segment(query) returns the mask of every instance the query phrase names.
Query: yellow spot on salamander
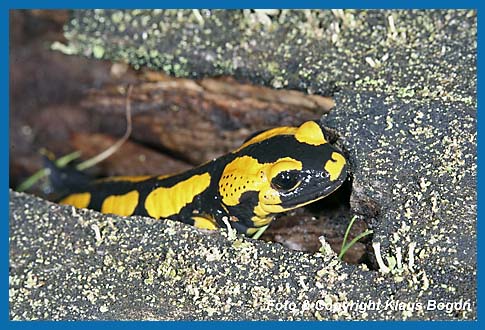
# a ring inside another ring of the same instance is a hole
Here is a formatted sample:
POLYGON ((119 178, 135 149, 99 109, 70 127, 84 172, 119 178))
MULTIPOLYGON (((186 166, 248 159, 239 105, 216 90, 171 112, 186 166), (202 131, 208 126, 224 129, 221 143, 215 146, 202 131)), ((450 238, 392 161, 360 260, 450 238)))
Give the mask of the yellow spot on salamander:
POLYGON ((208 229, 213 230, 218 228, 218 227, 214 220, 202 217, 197 216, 193 216, 192 218, 194 221, 194 226, 198 228, 204 229, 208 229))
POLYGON ((170 187, 160 187, 153 190, 147 197, 145 201, 145 207, 148 214, 152 217, 157 219, 161 217, 168 217, 175 214, 178 214, 183 207, 191 203, 196 196, 200 194, 209 187, 211 178, 210 173, 206 173, 199 175, 195 175, 170 187))
MULTIPOLYGON (((297 170, 302 170, 302 162, 288 157, 282 158, 273 163, 259 163, 256 159, 249 156, 243 156, 235 159, 226 166, 219 181, 219 193, 221 194, 223 203, 229 206, 235 206, 239 204, 241 196, 246 192, 253 191, 258 192, 258 198, 262 205, 269 208, 273 205, 281 203, 280 193, 271 187, 271 180, 280 173, 284 171, 297 170)), ((264 212, 255 214, 263 216, 269 214, 264 212)))
POLYGON ((62 204, 71 205, 78 208, 87 208, 90 202, 91 198, 91 194, 87 192, 85 193, 80 193, 72 194, 67 196, 58 203, 62 204))
POLYGON ((267 204, 260 200, 254 209, 254 214, 255 214, 259 217, 263 218, 267 216, 267 215, 284 212, 285 211, 290 209, 284 209, 281 205, 273 204, 267 204))
POLYGON ((233 152, 235 153, 249 145, 251 145, 268 139, 275 136, 282 135, 292 135, 295 133, 296 129, 295 127, 291 127, 283 126, 284 127, 279 127, 271 129, 270 129, 259 134, 249 140, 242 145, 236 150, 233 152))
POLYGON ((312 121, 304 122, 300 127, 290 127, 286 126, 270 129, 259 134, 249 140, 236 150, 235 149, 234 154, 247 146, 260 142, 264 141, 275 136, 284 135, 294 135, 299 142, 314 145, 319 145, 327 143, 320 126, 316 122, 312 121))
POLYGON ((246 232, 246 234, 251 236, 259 230, 261 228, 248 228, 246 232))
POLYGON ((122 195, 113 195, 106 198, 103 202, 101 209, 101 213, 107 213, 116 214, 122 216, 127 216, 132 215, 139 201, 139 195, 138 191, 134 190, 122 195))
POLYGON ((251 219, 253 222, 254 226, 258 228, 266 225, 270 223, 273 219, 273 217, 268 217, 262 218, 255 216, 254 215, 251 219))
POLYGON ((257 160, 249 156, 243 156, 235 159, 226 166, 219 181, 219 191, 222 197, 223 204, 230 206, 234 206, 239 204, 239 199, 244 192, 251 191, 261 191, 263 187, 269 185, 264 164, 259 163, 257 160))
POLYGON ((344 156, 339 153, 335 152, 333 152, 331 156, 331 159, 326 162, 324 169, 329 173, 330 177, 330 181, 334 181, 340 177, 342 170, 346 163, 344 156))
POLYGON ((297 129, 295 133, 295 137, 299 142, 317 146, 327 143, 321 128, 315 121, 309 121, 304 123, 297 129))

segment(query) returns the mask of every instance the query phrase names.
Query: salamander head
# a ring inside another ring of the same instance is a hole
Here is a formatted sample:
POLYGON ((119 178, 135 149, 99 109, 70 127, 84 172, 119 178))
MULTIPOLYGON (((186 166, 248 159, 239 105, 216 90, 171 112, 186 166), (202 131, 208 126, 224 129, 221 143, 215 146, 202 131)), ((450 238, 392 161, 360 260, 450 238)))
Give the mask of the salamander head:
POLYGON ((309 121, 298 127, 280 127, 263 132, 244 143, 242 147, 236 151, 237 157, 225 167, 219 185, 223 203, 230 207, 237 213, 240 208, 245 210, 245 214, 250 215, 255 228, 268 223, 272 215, 305 205, 325 197, 340 187, 347 177, 347 162, 343 154, 338 149, 327 142, 324 135, 323 130, 317 122, 309 121))
POLYGON ((260 203, 261 207, 271 213, 277 213, 297 208, 326 197, 340 187, 347 177, 347 166, 345 157, 331 145, 327 144, 320 147, 313 147, 314 150, 319 152, 313 156, 306 157, 302 155, 298 158, 303 161, 297 161, 293 158, 287 159, 284 158, 278 161, 270 168, 268 177, 269 185, 261 190, 260 199, 260 203))

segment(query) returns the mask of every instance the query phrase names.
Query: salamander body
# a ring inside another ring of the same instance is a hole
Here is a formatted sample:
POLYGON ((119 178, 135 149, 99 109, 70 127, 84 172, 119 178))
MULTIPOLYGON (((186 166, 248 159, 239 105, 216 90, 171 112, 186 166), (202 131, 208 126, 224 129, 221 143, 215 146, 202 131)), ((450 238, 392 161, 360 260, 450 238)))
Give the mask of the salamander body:
POLYGON ((160 176, 112 177, 93 181, 63 197, 59 202, 82 208, 87 208, 123 216, 140 215, 156 218, 166 218, 194 225, 200 228, 214 229, 225 225, 223 220, 228 220, 232 227, 241 233, 252 234, 259 228, 270 223, 276 214, 297 208, 323 198, 336 190, 347 178, 347 162, 343 154, 326 140, 323 128, 315 121, 308 121, 297 127, 279 127, 262 132, 249 139, 237 150, 185 172, 171 176, 160 176))

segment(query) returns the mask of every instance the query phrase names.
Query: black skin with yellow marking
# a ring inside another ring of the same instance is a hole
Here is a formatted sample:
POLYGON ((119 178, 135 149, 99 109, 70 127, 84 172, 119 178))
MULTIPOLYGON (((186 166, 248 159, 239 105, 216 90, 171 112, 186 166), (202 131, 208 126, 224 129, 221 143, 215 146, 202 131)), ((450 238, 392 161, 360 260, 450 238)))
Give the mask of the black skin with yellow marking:
POLYGON ((335 147, 326 141, 323 129, 315 120, 303 124, 299 127, 281 127, 263 132, 251 138, 237 150, 186 172, 168 177, 114 177, 95 181, 63 198, 61 203, 122 215, 140 215, 158 218, 166 218, 210 229, 224 227, 226 219, 238 232, 252 234, 260 227, 267 225, 276 214, 302 206, 323 198, 337 189, 347 178, 347 162, 342 153, 335 147))

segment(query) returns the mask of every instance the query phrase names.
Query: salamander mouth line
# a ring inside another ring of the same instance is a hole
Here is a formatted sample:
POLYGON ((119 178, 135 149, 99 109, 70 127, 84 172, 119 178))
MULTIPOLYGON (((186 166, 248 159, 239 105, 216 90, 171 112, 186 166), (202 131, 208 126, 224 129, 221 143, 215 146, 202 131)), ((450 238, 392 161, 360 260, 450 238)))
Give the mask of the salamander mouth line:
POLYGON ((285 209, 287 208, 292 209, 304 206, 320 200, 325 198, 333 193, 338 189, 341 184, 333 187, 333 189, 329 189, 327 192, 320 194, 322 195, 307 194, 300 196, 297 198, 292 200, 291 203, 283 203, 282 205, 285 209), (310 199, 307 197, 309 196, 313 197, 310 199))

